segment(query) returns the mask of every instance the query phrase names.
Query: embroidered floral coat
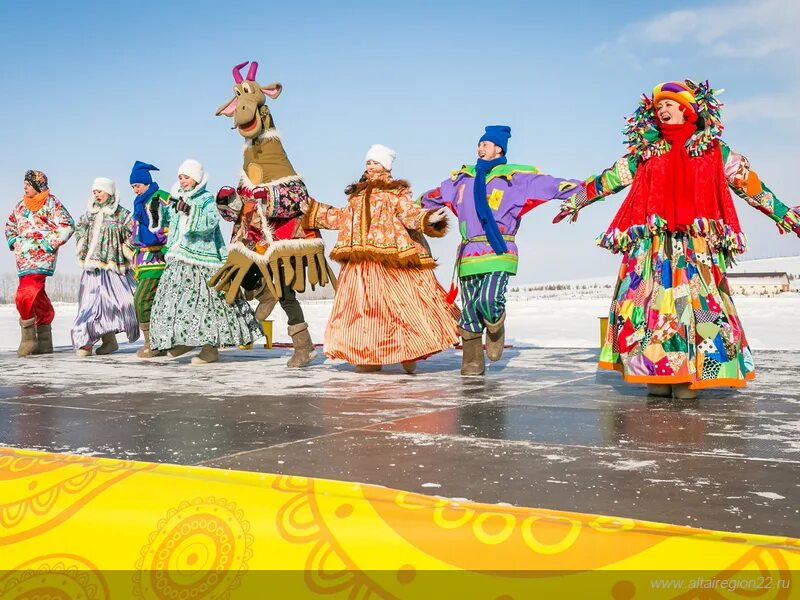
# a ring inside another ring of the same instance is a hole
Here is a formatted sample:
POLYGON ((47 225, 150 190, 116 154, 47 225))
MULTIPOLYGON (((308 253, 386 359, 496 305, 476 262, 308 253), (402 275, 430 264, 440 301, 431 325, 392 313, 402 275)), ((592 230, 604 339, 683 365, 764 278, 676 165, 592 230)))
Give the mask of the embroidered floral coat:
POLYGON ((447 230, 446 220, 430 224, 429 218, 433 210, 427 210, 412 201, 410 185, 403 179, 375 182, 360 182, 353 186, 346 205, 340 209, 311 199, 303 226, 316 229, 331 229, 339 231, 338 238, 330 254, 331 258, 341 263, 368 261, 377 261, 393 267, 411 267, 434 268, 436 263, 422 234, 434 237, 443 237, 447 230))
POLYGON ((38 211, 31 211, 25 205, 24 201, 20 201, 13 209, 6 224, 5 231, 8 246, 15 254, 19 277, 30 274, 43 274, 47 276, 53 275, 56 264, 57 250, 72 236, 74 229, 74 221, 69 213, 59 200, 50 194, 38 211))
POLYGON ((171 196, 178 200, 182 200, 190 206, 189 213, 170 211, 167 242, 165 246, 166 263, 175 260, 202 266, 217 267, 224 263, 227 251, 220 227, 220 217, 217 211, 214 198, 207 190, 207 175, 196 187, 188 191, 183 191, 176 182, 172 189, 171 196))

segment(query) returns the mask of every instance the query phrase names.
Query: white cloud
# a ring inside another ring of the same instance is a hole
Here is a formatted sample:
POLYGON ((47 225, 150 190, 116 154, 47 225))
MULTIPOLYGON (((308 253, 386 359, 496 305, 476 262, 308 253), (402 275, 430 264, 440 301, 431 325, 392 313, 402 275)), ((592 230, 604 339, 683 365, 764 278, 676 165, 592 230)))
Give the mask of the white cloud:
POLYGON ((618 44, 625 46, 633 45, 637 47, 648 46, 694 47, 701 48, 713 56, 724 58, 756 58, 784 54, 792 61, 796 60, 800 46, 800 36, 796 35, 800 24, 800 3, 795 0, 746 0, 738 3, 716 4, 689 10, 678 10, 662 14, 647 20, 634 23, 627 27, 617 39, 618 44))
POLYGON ((740 101, 725 103, 724 108, 725 121, 759 121, 769 119, 785 120, 789 125, 797 120, 797 107, 800 90, 796 90, 791 92, 754 96, 740 101))

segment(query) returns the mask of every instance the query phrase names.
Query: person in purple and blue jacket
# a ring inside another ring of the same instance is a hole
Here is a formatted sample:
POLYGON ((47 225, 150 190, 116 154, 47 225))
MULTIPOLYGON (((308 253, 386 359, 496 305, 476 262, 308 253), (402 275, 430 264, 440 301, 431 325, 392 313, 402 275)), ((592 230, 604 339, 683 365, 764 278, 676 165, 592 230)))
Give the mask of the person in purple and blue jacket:
POLYGON ((159 170, 156 166, 136 160, 128 180, 136 196, 133 203, 133 216, 135 223, 133 231, 133 243, 136 249, 134 261, 134 273, 137 284, 134 299, 134 304, 141 329, 144 335, 144 344, 136 353, 141 358, 150 358, 165 354, 153 350, 150 345, 150 321, 151 311, 158 285, 165 268, 164 246, 167 240, 169 218, 170 194, 160 189, 158 183, 154 182, 150 172, 159 170))
POLYGON ((475 165, 465 166, 455 171, 437 188, 424 193, 420 199, 423 208, 449 207, 457 217, 462 238, 456 261, 462 298, 462 313, 459 323, 463 343, 462 376, 481 376, 485 371, 482 337, 486 328, 486 354, 492 362, 501 359, 505 340, 505 308, 507 284, 510 276, 516 274, 519 258, 515 238, 523 215, 540 204, 555 199, 566 199, 575 194, 581 185, 580 181, 557 178, 539 173, 535 167, 508 163, 506 157, 507 146, 511 133, 510 127, 502 125, 486 126, 477 148, 478 159, 475 165))

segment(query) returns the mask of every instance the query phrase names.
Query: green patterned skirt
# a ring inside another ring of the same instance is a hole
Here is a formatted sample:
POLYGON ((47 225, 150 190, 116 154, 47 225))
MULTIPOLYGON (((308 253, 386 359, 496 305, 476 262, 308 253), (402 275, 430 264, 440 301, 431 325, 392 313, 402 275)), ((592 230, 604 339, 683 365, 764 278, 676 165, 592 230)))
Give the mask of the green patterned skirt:
POLYGON ((673 232, 661 232, 638 240, 624 255, 609 315, 609 324, 598 367, 620 371, 628 382, 666 384, 689 383, 692 389, 711 387, 741 387, 756 374, 751 352, 731 296, 726 276, 727 256, 725 252, 711 250, 705 237, 673 232))
POLYGON ((151 345, 154 349, 165 350, 180 345, 193 346, 210 345, 218 347, 225 346, 235 346, 247 344, 264 335, 262 329, 249 305, 242 299, 230 306, 225 302, 224 295, 209 287, 207 282, 219 267, 193 264, 169 259, 159 283, 152 309, 150 331, 151 345))

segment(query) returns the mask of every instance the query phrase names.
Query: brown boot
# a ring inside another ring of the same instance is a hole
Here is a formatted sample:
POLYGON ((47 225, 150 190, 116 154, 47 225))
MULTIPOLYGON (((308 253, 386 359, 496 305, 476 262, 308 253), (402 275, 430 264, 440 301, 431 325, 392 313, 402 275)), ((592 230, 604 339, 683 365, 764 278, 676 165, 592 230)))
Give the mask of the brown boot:
POLYGON ((207 364, 219 361, 219 351, 215 346, 207 345, 203 345, 199 354, 191 359, 191 364, 207 364))
POLYGON ((24 320, 20 318, 19 322, 21 329, 21 339, 17 354, 21 357, 27 356, 35 353, 37 348, 37 338, 36 333, 35 318, 24 320))
POLYGON ((287 363, 288 368, 294 368, 303 367, 309 364, 316 356, 316 352, 308 331, 308 326, 306 322, 288 326, 288 333, 292 340, 294 351, 292 356, 287 363))
POLYGON ((50 323, 45 325, 40 325, 36 327, 37 345, 35 354, 48 354, 53 353, 52 332, 50 323))
POLYGON ((648 395, 652 396, 663 397, 672 397, 672 386, 668 384, 647 384, 648 395))
POLYGON ((119 348, 115 333, 106 333, 101 336, 102 343, 100 347, 95 351, 96 355, 106 355, 111 353, 115 351, 119 348))
POLYGON ((167 355, 171 358, 176 358, 194 349, 194 346, 178 345, 167 351, 167 355))
POLYGON ((690 383, 681 383, 672 385, 672 396, 676 399, 686 400, 689 399, 697 399, 697 390, 689 388, 690 383))
POLYGON ((484 374, 485 370, 485 364, 482 339, 482 334, 470 332, 460 329, 463 349, 462 354, 462 363, 461 374, 464 376, 480 376, 484 374))
POLYGON ((258 321, 263 321, 268 319, 278 301, 271 293, 267 291, 258 296, 259 302, 255 310, 255 316, 258 321))
POLYGON ((490 361, 494 362, 500 359, 503 353, 505 340, 505 330, 504 325, 506 314, 505 311, 495 323, 484 321, 486 328, 486 354, 490 361))
POLYGON ((373 373, 378 372, 382 370, 382 365, 355 365, 355 373, 373 373))
POLYGON ((144 337, 144 342, 141 348, 137 352, 137 356, 140 358, 151 358, 159 356, 163 356, 167 353, 164 351, 157 351, 153 350, 150 344, 150 322, 139 324, 144 337))

